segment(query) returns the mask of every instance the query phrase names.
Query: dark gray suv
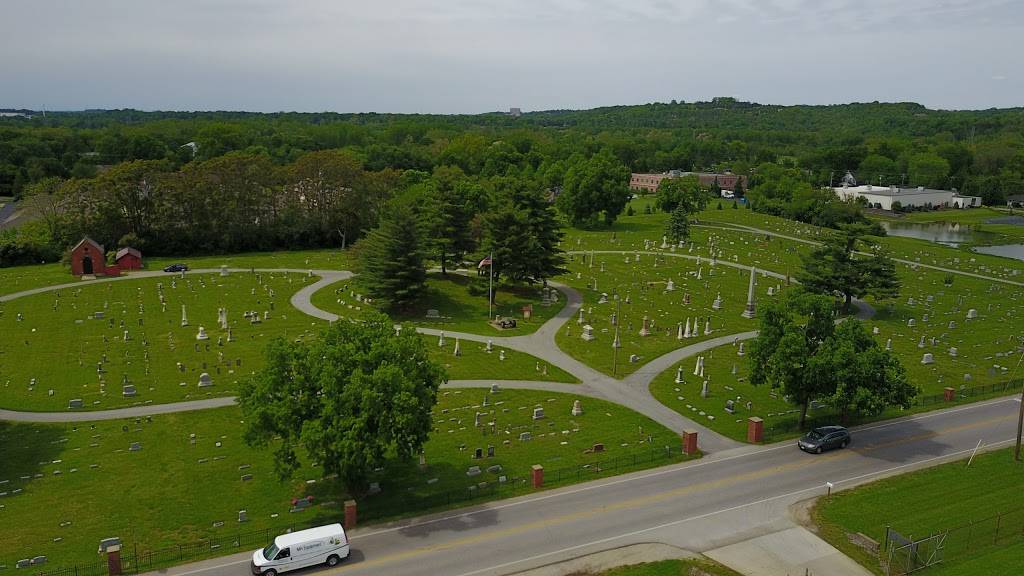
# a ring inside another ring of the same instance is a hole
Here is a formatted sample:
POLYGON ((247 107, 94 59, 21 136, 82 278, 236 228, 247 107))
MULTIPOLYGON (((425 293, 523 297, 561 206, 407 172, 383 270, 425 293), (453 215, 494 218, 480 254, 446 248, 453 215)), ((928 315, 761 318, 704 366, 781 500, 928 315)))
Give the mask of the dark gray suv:
POLYGON ((814 428, 798 440, 798 446, 801 450, 820 454, 824 451, 836 448, 846 448, 850 443, 851 439, 849 431, 845 428, 840 426, 827 426, 823 427, 814 428))

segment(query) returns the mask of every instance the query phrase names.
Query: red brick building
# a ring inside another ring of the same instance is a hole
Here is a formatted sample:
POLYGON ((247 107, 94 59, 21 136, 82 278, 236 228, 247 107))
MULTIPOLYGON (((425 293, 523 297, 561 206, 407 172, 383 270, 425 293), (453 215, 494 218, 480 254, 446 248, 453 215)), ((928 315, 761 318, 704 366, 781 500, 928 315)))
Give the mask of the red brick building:
POLYGON ((105 253, 102 246, 90 238, 86 237, 72 248, 70 257, 71 271, 74 276, 91 275, 110 275, 115 276, 120 274, 120 269, 117 265, 107 267, 105 253))
POLYGON ((117 251, 115 258, 115 262, 120 270, 137 270, 142 268, 142 255, 140 251, 130 247, 126 247, 117 251))
POLYGON ((662 173, 632 173, 629 189, 656 192, 659 184, 664 179, 693 175, 697 176, 701 186, 712 188, 716 182, 721 190, 733 190, 738 180, 745 191, 747 187, 747 178, 743 175, 737 175, 730 172, 720 173, 683 172, 676 170, 662 173))

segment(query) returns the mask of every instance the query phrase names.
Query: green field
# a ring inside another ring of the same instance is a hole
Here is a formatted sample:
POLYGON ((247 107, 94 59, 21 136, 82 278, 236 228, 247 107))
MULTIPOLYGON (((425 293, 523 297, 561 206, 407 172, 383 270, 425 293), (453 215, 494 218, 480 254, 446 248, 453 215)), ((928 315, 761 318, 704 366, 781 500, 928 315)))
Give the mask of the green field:
POLYGON ((819 500, 814 512, 815 520, 822 529, 821 535, 835 546, 877 573, 882 574, 876 557, 850 542, 845 535, 860 532, 879 542, 883 541, 888 526, 906 536, 921 537, 950 530, 946 539, 943 563, 927 569, 925 573, 944 576, 976 574, 1019 574, 1024 556, 1024 506, 1018 497, 1024 478, 1024 466, 1013 461, 1011 450, 1001 450, 976 456, 969 467, 964 460, 879 481, 819 500))
MULTIPOLYGON (((334 249, 329 250, 280 251, 203 256, 177 257, 144 257, 144 270, 159 270, 171 263, 185 263, 194 269, 207 268, 219 268, 222 264, 234 268, 274 268, 352 270, 352 263, 349 253, 334 249)), ((0 295, 36 288, 79 281, 77 277, 71 275, 69 266, 61 263, 47 263, 37 265, 0 268, 0 295)))
POLYGON ((42 411, 66 410, 71 399, 83 399, 84 409, 105 409, 145 403, 160 403, 234 394, 238 380, 262 364, 263 346, 274 336, 293 338, 313 337, 324 322, 301 313, 288 303, 292 293, 317 279, 301 274, 243 272, 224 277, 210 273, 99 283, 28 296, 0 304, 0 365, 7 408, 42 411), (218 308, 226 307, 232 342, 218 324, 218 308), (214 386, 198 388, 198 378, 203 371, 211 375, 214 386), (257 311, 262 321, 255 325, 242 315, 247 311, 257 311), (123 395, 124 383, 135 387, 135 396, 123 395), (197 340, 199 327, 205 328, 207 340, 197 340), (181 327, 182 305, 190 325, 181 327))
POLYGON ((449 380, 466 380, 471 379, 488 380, 523 380, 578 383, 578 379, 557 367, 527 354, 495 345, 490 353, 486 352, 486 344, 467 340, 460 341, 460 356, 454 356, 455 339, 447 336, 443 347, 438 347, 439 337, 423 335, 431 358, 439 362, 447 369, 449 380), (501 350, 504 350, 504 360, 500 359, 501 350))
MULTIPOLYGON (((584 324, 592 325, 595 340, 582 340, 582 327, 577 318, 569 321, 557 334, 556 341, 564 352, 607 374, 611 374, 613 366, 612 344, 615 330, 611 317, 616 311, 615 293, 621 298, 619 325, 621 347, 618 351, 618 376, 629 375, 648 361, 677 348, 714 337, 756 329, 756 322, 742 317, 750 276, 750 271, 721 265, 712 267, 706 256, 699 265, 695 260, 665 256, 641 255, 638 263, 633 254, 596 254, 594 266, 590 266, 590 255, 576 255, 568 266, 569 272, 561 280, 579 289, 583 295, 584 324), (699 319, 698 336, 683 340, 678 339, 678 325, 688 320, 692 323, 699 319), (649 321, 650 335, 639 335, 645 315, 649 321), (719 293, 722 299, 721 309, 716 310, 711 306, 719 293), (669 278, 674 283, 674 291, 666 291, 669 278), (711 334, 703 334, 709 318, 711 334), (607 295, 607 303, 599 303, 603 293, 607 295), (628 361, 633 354, 639 357, 637 362, 628 361), (687 293, 690 297, 689 305, 684 302, 687 293)), ((785 281, 759 276, 755 294, 758 299, 766 297, 768 287, 782 286, 785 281)))
MULTIPOLYGON (((242 442, 241 412, 235 407, 137 419, 63 425, 0 423, 0 442, 6 449, 0 464, 0 505, 5 529, 0 564, 12 565, 17 559, 46 554, 52 566, 95 561, 98 538, 118 536, 142 550, 293 523, 339 518, 340 508, 332 504, 346 498, 334 480, 324 478, 320 468, 306 461, 292 481, 282 482, 274 476, 271 452, 252 449, 242 442), (300 513, 289 513, 291 498, 313 494, 315 506, 300 513), (247 510, 249 522, 238 523, 238 510, 247 510), (142 449, 129 451, 135 441, 142 449)), ((604 401, 582 398, 583 415, 574 418, 570 413, 574 397, 555 393, 506 390, 491 395, 487 389, 442 389, 434 410, 435 428, 425 448, 427 467, 421 470, 416 462, 388 464, 377 476, 383 492, 359 500, 361 521, 418 513, 436 505, 458 504, 475 495, 467 488, 480 482, 499 483, 499 476, 506 476, 507 493, 525 488, 515 478, 525 478, 532 464, 543 464, 548 471, 549 484, 556 483, 555 470, 591 465, 580 475, 563 475, 563 483, 594 478, 598 463, 663 452, 666 445, 674 452, 671 458, 642 459, 638 465, 621 465, 614 473, 680 460, 678 436, 641 415, 604 401), (466 470, 475 464, 484 469, 501 464, 503 472, 467 477, 466 470), (473 450, 495 445, 495 456, 474 461, 473 450), (543 406, 545 418, 535 421, 531 418, 534 406, 543 406), (602 454, 587 453, 596 442, 607 446, 602 454), (482 429, 475 427, 474 412, 484 412, 482 429), (533 440, 520 441, 520 431, 531 431, 533 440), (494 436, 485 425, 496 421, 494 436)))
MULTIPOLYGON (((426 292, 415 305, 407 309, 387 312, 395 321, 410 324, 414 326, 472 333, 487 336, 515 336, 533 333, 545 322, 554 316, 565 305, 566 299, 560 292, 558 302, 550 306, 541 306, 542 296, 540 286, 500 286, 496 289, 493 313, 501 316, 515 318, 518 324, 514 329, 499 329, 488 323, 487 278, 476 278, 454 273, 447 274, 433 273, 428 276, 426 292), (484 290, 483 294, 476 296, 470 294, 467 288, 473 282, 481 282, 484 290), (521 309, 532 304, 532 318, 525 319, 521 309), (427 318, 427 310, 437 310, 440 318, 435 320, 427 318)), ((360 293, 357 280, 323 288, 313 295, 312 302, 318 307, 347 318, 361 319, 370 307, 363 302, 356 301, 355 296, 360 293)))

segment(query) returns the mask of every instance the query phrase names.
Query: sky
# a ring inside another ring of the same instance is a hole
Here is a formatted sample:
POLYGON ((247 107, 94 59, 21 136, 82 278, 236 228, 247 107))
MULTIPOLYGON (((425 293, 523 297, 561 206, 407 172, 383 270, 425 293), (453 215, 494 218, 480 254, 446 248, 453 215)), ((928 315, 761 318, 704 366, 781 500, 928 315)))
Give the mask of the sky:
POLYGON ((1024 0, 159 0, 0 0, 0 108, 63 110, 91 109, 303 111, 434 113, 478 113, 518 107, 525 111, 711 99, 717 95, 769 104, 821 104, 910 101, 945 110, 1024 106, 1024 0))

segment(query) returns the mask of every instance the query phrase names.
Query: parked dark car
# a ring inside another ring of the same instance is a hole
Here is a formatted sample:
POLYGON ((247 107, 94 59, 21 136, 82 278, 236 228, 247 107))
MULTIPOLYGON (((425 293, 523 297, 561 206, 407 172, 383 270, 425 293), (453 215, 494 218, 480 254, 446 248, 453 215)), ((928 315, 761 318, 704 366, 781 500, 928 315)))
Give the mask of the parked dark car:
POLYGON ((163 271, 168 272, 180 272, 189 270, 188 266, 182 263, 175 263, 177 264, 172 264, 163 268, 163 271))
POLYGON ((820 454, 824 451, 836 448, 845 448, 850 444, 851 438, 849 431, 845 428, 840 426, 827 426, 823 427, 814 428, 798 440, 798 446, 801 450, 820 454))

